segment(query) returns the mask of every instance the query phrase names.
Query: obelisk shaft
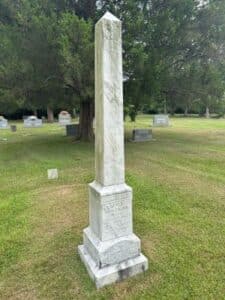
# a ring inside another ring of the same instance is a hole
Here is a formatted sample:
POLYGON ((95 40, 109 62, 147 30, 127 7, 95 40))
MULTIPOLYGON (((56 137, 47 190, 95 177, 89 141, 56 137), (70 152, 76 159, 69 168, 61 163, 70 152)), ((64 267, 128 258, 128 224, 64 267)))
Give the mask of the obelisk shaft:
POLYGON ((115 185, 124 183, 124 139, 123 114, 122 59, 121 23, 121 21, 109 13, 108 13, 96 24, 95 35, 96 39, 95 50, 95 115, 96 121, 95 144, 96 181, 105 186, 115 185))
POLYGON ((89 226, 83 230, 83 244, 78 247, 81 258, 85 265, 89 274, 96 284, 97 288, 113 283, 142 272, 148 268, 148 262, 145 256, 141 254, 141 246, 140 239, 133 233, 132 212, 132 188, 126 185, 124 178, 124 139, 123 116, 122 75, 121 22, 110 13, 106 13, 97 24, 95 35, 96 40, 95 75, 96 80, 95 87, 95 107, 96 129, 95 133, 96 145, 96 177, 94 181, 89 184, 89 226))

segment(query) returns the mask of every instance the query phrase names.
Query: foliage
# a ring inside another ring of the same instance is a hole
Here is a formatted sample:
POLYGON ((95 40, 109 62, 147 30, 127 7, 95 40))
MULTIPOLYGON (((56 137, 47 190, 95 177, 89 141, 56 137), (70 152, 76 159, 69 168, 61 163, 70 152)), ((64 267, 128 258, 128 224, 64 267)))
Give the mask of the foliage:
POLYGON ((187 113, 193 109, 197 112, 208 110, 221 113, 223 97, 225 90, 225 62, 224 58, 225 34, 225 16, 222 12, 225 8, 224 1, 214 0, 208 1, 203 4, 196 0, 132 0, 124 1, 94 0, 90 1, 70 0, 36 0, 11 1, 2 0, 0 4, 0 97, 1 109, 8 112, 21 107, 29 108, 34 110, 48 107, 64 109, 72 109, 75 105, 78 109, 82 102, 93 102, 94 96, 94 70, 93 27, 98 18, 108 9, 123 21, 124 95, 126 105, 134 105, 137 111, 148 105, 152 110, 174 113, 178 108, 187 113))

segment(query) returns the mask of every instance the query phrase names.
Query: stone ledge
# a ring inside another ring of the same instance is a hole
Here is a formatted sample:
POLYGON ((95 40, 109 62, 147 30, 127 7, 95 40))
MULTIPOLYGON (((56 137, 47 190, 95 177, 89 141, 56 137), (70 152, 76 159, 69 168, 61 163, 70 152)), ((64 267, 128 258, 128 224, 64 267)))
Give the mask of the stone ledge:
POLYGON ((89 184, 89 188, 93 190, 97 193, 103 197, 104 196, 121 193, 126 192, 132 192, 132 188, 125 183, 112 185, 110 186, 104 186, 96 181, 93 181, 93 182, 89 184))
POLYGON ((140 243, 140 239, 134 234, 122 237, 117 238, 107 241, 100 241, 97 236, 93 233, 89 227, 84 230, 84 248, 86 252, 90 255, 95 262, 98 267, 102 268, 109 265, 117 264, 128 259, 136 257, 140 255, 140 250, 141 246, 140 243))
POLYGON ((97 288, 101 288, 102 287, 113 283, 118 282, 132 276, 136 275, 145 271, 148 269, 148 261, 146 257, 142 254, 134 258, 129 259, 118 264, 116 264, 99 269, 96 264, 91 257, 85 250, 83 245, 78 246, 78 251, 82 261, 83 261, 90 276, 95 283, 97 288))

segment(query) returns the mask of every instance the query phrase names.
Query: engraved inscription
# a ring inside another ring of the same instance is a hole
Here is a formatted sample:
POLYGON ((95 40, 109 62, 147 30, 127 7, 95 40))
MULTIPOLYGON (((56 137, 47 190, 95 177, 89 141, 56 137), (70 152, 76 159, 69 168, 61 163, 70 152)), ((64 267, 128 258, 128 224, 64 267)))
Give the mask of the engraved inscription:
POLYGON ((102 252, 101 262, 102 266, 112 264, 119 263, 125 260, 139 255, 140 251, 139 244, 136 242, 128 241, 124 241, 114 245, 108 249, 108 250, 103 253, 102 252))
POLYGON ((104 199, 103 210, 103 238, 106 237, 109 239, 128 235, 132 233, 132 225, 131 206, 131 202, 130 193, 126 192, 124 193, 116 194, 108 196, 104 199))
POLYGON ((104 38, 108 39, 109 40, 113 40, 113 33, 112 28, 110 23, 106 23, 106 25, 104 29, 104 38))

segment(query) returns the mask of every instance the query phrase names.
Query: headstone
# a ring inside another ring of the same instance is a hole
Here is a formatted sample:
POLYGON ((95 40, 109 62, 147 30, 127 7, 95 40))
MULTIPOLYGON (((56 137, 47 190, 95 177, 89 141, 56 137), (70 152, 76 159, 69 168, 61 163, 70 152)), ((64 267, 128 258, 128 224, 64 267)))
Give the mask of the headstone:
POLYGON ((79 137, 79 124, 68 124, 70 125, 66 125, 66 135, 69 136, 75 137, 79 137))
POLYGON ((17 130, 17 126, 15 125, 11 125, 10 128, 12 132, 16 132, 17 130))
POLYGON ((137 142, 143 142, 152 140, 153 136, 152 138, 152 130, 148 129, 134 129, 133 132, 132 137, 132 141, 137 142))
POLYGON ((71 124, 71 115, 66 111, 61 111, 58 118, 59 120, 59 124, 63 126, 70 124, 71 124))
POLYGON ((41 127, 42 125, 42 120, 37 118, 36 116, 30 116, 25 119, 24 120, 24 127, 29 128, 34 128, 41 127))
POLYGON ((119 19, 107 12, 99 21, 96 25, 95 32, 95 118, 96 122, 95 147, 95 181, 89 184, 89 227, 83 230, 83 245, 79 246, 79 253, 85 265, 90 276, 93 280, 98 288, 113 283, 142 272, 148 268, 148 259, 140 252, 141 246, 140 239, 133 233, 132 210, 132 188, 125 184, 124 159, 124 139, 123 116, 122 69, 122 56, 121 23, 119 19))
POLYGON ((169 125, 169 117, 170 116, 166 115, 160 114, 162 115, 154 115, 153 118, 153 126, 156 127, 168 127, 169 125))
POLYGON ((2 116, 0 116, 0 129, 7 129, 8 127, 8 120, 6 119, 2 116))
POLYGON ((48 169, 47 174, 48 172, 48 179, 58 179, 58 170, 56 169, 48 169))

